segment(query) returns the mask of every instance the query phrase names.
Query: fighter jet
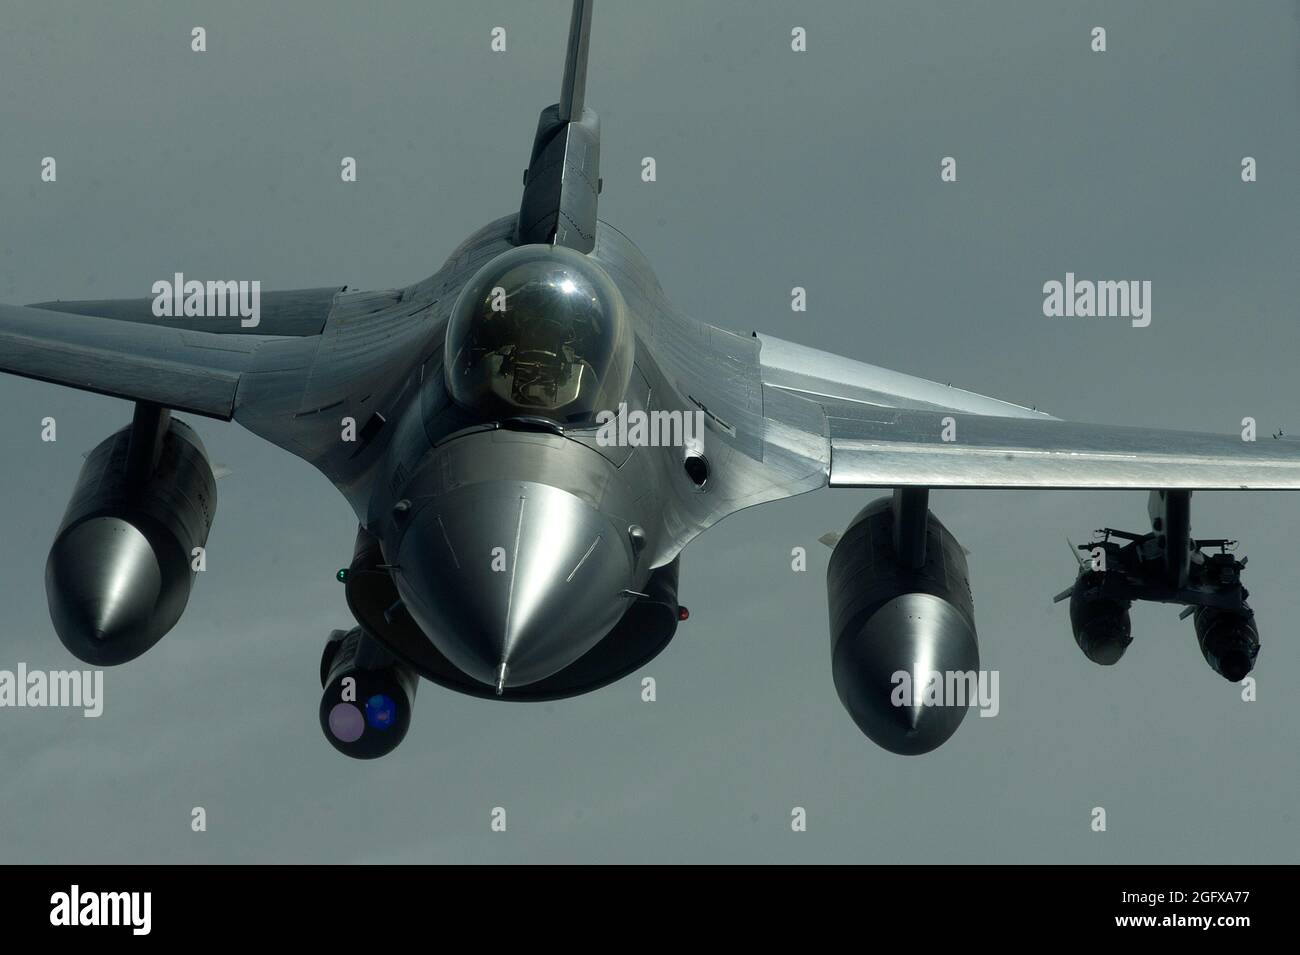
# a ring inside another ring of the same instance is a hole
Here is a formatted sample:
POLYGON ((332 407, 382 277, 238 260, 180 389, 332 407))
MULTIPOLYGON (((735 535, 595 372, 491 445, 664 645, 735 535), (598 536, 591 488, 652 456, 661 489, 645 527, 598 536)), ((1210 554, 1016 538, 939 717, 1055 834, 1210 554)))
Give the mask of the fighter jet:
POLYGON ((502 702, 551 700, 589 692, 636 671, 666 647, 687 613, 678 598, 682 550, 729 513, 822 488, 884 489, 833 542, 827 585, 833 686, 864 734, 891 753, 923 754, 951 737, 967 708, 922 696, 899 703, 897 675, 974 674, 980 663, 965 551, 929 508, 929 488, 1130 489, 1151 492, 1151 532, 1108 531, 1081 554, 1077 580, 1067 591, 1076 641, 1093 662, 1113 665, 1131 639, 1127 609, 1136 598, 1187 606, 1208 663, 1234 681, 1252 669, 1260 641, 1228 541, 1191 538, 1190 499, 1194 489, 1300 489, 1300 443, 1065 422, 1038 411, 766 336, 740 334, 697 320, 671 303, 634 241, 599 217, 601 128, 586 96, 592 0, 574 0, 559 102, 541 110, 517 208, 468 236, 435 274, 400 289, 360 292, 337 286, 262 294, 256 323, 204 313, 212 287, 181 282, 182 308, 159 307, 158 298, 0 306, 0 370, 134 402, 132 421, 89 453, 45 565, 52 627, 73 655, 94 666, 123 664, 154 646, 183 615, 218 499, 212 466, 198 437, 178 413, 236 422, 322 471, 354 509, 359 526, 350 562, 338 572, 355 625, 330 634, 320 662, 322 732, 341 753, 365 759, 391 752, 406 734, 418 681, 502 702))

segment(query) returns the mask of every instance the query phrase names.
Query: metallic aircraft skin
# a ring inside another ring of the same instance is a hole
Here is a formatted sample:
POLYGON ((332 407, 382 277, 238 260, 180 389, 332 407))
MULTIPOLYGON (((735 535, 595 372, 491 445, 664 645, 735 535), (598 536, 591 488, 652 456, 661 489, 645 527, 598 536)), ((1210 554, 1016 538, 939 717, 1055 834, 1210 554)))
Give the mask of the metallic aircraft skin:
MULTIPOLYGON (((339 489, 355 513, 372 559, 354 571, 383 577, 384 614, 365 616, 361 640, 331 637, 321 669, 328 696, 341 674, 407 666, 444 686, 520 699, 583 663, 656 587, 670 586, 674 622, 678 555, 702 531, 740 509, 828 486, 892 489, 894 505, 864 508, 833 557, 830 589, 836 688, 863 730, 893 752, 925 752, 949 737, 961 719, 914 706, 885 710, 878 692, 893 672, 938 659, 964 671, 979 666, 963 550, 926 508, 928 488, 1108 488, 1165 491, 1182 508, 1193 489, 1300 489, 1300 443, 1071 423, 1023 407, 772 338, 739 334, 692 319, 670 303, 645 257, 622 232, 597 218, 600 125, 584 98, 591 2, 576 0, 561 103, 542 111, 519 211, 491 221, 459 245, 435 274, 402 289, 361 292, 331 287, 268 294, 256 329, 228 320, 154 318, 149 299, 0 306, 0 370, 135 401, 136 428, 95 460, 125 481, 122 498, 69 510, 46 572, 51 606, 63 642, 84 658, 120 663, 94 649, 120 631, 146 649, 174 620, 145 633, 142 620, 163 603, 178 616, 188 592, 165 601, 157 548, 124 513, 139 506, 137 485, 203 458, 200 445, 163 408, 233 421, 315 466, 339 489), (582 288, 613 288, 633 341, 627 382, 604 410, 697 416, 704 428, 692 447, 609 445, 594 422, 497 413, 453 397, 449 328, 457 311, 522 249, 531 249, 582 288), (102 596, 115 574, 131 581, 113 607, 102 596), (432 644, 429 660, 416 659, 401 631, 432 644), (355 422, 356 441, 339 437, 347 420, 355 422), (133 484, 123 456, 136 461, 133 484)), ((216 498, 211 483, 185 477, 193 491, 167 540, 171 549, 206 539, 216 498)), ((371 756, 378 750, 347 750, 356 718, 333 702, 321 714, 332 743, 352 755, 371 756)), ((552 695, 593 689, 662 649, 676 623, 653 648, 552 695)), ((414 697, 413 679, 381 680, 388 693, 414 697)), ((1246 612, 1243 591, 1220 611, 1246 612)), ((1178 546, 1200 553, 1185 532, 1178 546)), ((1152 513, 1158 531, 1165 497, 1152 513)))

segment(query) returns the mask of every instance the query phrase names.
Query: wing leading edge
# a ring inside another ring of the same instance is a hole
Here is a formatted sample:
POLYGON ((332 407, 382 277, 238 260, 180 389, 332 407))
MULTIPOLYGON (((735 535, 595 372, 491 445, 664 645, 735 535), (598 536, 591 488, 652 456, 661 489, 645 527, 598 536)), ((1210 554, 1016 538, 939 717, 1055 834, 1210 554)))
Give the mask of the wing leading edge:
POLYGON ((160 326, 230 335, 309 337, 322 333, 334 302, 345 287, 329 286, 320 288, 260 293, 257 324, 247 324, 243 321, 216 322, 210 317, 191 317, 180 315, 165 317, 156 316, 153 311, 154 298, 77 301, 54 301, 30 304, 29 308, 160 326))
POLYGON ((990 398, 761 336, 760 356, 765 396, 775 389, 816 404, 821 411, 828 451, 828 484, 840 487, 897 487, 1043 489, 1215 489, 1300 490, 1300 441, 1286 438, 1245 441, 1239 436, 1069 422, 990 398))
POLYGON ((941 488, 1138 489, 1223 489, 1300 490, 1300 440, 1266 438, 1262 441, 1244 441, 1238 436, 953 413, 881 409, 831 401, 824 405, 830 443, 830 486, 912 486, 941 488))
POLYGON ((193 331, 27 307, 0 305, 0 371, 123 399, 150 402, 181 411, 227 420, 234 416, 236 395, 242 374, 249 366, 259 338, 193 331))
POLYGON ((234 417, 241 378, 253 367, 253 357, 264 342, 317 339, 324 331, 342 291, 340 286, 262 293, 257 324, 249 327, 237 318, 215 320, 210 317, 155 317, 150 298, 37 303, 29 306, 0 305, 0 371, 119 398, 153 403, 173 409, 230 421, 234 417))

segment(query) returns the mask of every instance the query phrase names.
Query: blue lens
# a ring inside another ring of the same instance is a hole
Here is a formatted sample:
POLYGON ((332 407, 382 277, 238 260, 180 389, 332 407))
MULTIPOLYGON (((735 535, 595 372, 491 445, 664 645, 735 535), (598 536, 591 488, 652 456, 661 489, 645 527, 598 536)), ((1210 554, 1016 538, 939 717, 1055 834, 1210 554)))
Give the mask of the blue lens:
POLYGON ((369 698, 365 705, 365 714, 367 723, 374 729, 388 729, 394 724, 397 718, 397 705, 390 697, 384 694, 376 694, 369 698))

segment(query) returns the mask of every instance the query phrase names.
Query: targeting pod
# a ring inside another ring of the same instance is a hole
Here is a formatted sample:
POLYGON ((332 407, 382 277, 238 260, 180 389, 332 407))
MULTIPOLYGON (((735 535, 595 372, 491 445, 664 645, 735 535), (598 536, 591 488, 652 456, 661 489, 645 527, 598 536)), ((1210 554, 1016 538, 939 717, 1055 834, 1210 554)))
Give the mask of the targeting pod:
POLYGON ((336 630, 332 632, 322 655, 321 668, 322 695, 319 714, 322 729, 329 742, 341 753, 357 759, 372 759, 388 754, 401 742, 409 728, 418 677, 359 627, 348 631, 336 630))

